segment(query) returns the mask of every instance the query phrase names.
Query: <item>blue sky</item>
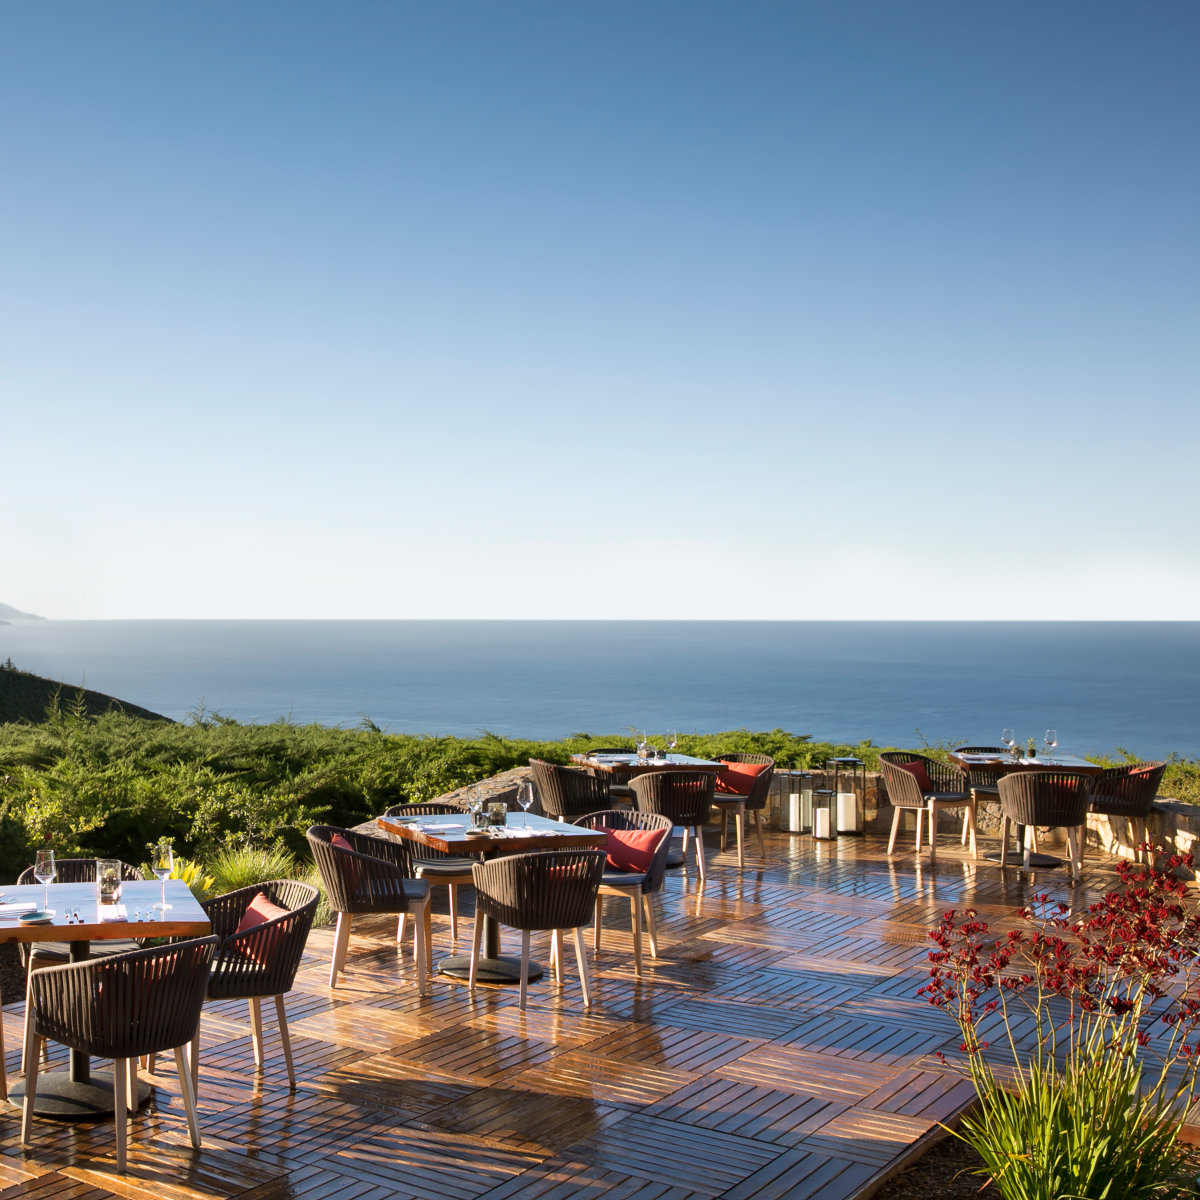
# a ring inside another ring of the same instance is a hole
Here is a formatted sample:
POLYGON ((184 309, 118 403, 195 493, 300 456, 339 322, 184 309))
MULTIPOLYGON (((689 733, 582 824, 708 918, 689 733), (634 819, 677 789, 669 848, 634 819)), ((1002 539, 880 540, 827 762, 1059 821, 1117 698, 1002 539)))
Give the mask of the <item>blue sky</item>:
POLYGON ((1193 4, 639 3, 47 3, 0 8, 0 600, 53 617, 1200 618, 1197 348, 1200 7, 1193 4))

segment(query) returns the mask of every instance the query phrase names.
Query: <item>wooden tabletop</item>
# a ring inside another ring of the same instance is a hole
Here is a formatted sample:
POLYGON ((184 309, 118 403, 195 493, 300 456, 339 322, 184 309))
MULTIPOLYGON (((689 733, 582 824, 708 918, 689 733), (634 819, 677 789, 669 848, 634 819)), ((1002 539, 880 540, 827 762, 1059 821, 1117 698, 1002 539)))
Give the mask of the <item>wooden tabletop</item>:
POLYGON ((612 773, 617 770, 623 772, 646 772, 658 770, 691 770, 715 773, 725 767, 725 763, 712 761, 681 754, 669 753, 665 759, 640 759, 632 752, 627 756, 604 756, 604 761, 598 761, 585 754, 571 754, 571 761, 605 773, 612 773))
MULTIPOLYGON (((186 885, 180 880, 167 880, 166 898, 172 909, 164 914, 151 910, 160 897, 161 886, 158 880, 123 882, 120 904, 124 905, 128 919, 121 921, 100 921, 95 883, 51 883, 49 887, 50 908, 56 913, 51 924, 25 924, 0 912, 0 942, 66 942, 158 937, 207 936, 211 929, 209 919, 186 885), (67 912, 79 911, 83 923, 67 923, 67 912), (135 910, 141 910, 145 920, 134 921, 135 910)), ((33 901, 40 911, 46 898, 43 885, 35 884, 0 887, 0 905, 33 901)))
POLYGON ((513 833, 507 836, 493 836, 485 832, 477 833, 470 830, 470 815, 465 813, 460 817, 452 815, 438 815, 405 820, 400 817, 382 817, 377 820, 379 827, 388 832, 451 855, 508 855, 541 850, 598 849, 607 846, 607 832, 593 831, 526 813, 508 813, 506 828, 513 833), (445 825, 451 823, 461 825, 461 830, 427 830, 428 825, 445 825), (526 827, 532 831, 530 837, 521 833, 526 827))
POLYGON ((949 758, 956 765, 965 770, 984 771, 999 774, 1034 771, 1058 771, 1095 776, 1101 775, 1104 768, 1083 759, 1068 755, 1055 755, 1052 761, 1041 759, 1024 759, 1014 760, 1006 756, 997 755, 984 762, 978 754, 966 758, 950 752, 949 758))

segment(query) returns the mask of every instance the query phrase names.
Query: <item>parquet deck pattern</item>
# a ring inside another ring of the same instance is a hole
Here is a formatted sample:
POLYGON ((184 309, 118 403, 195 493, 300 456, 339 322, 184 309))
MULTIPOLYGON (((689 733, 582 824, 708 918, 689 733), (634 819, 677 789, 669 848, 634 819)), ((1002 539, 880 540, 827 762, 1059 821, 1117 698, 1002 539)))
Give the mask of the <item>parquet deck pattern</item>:
MULTIPOLYGON (((595 1003, 585 1011, 570 955, 563 987, 548 974, 531 987, 529 1009, 520 1014, 515 987, 477 990, 436 975, 424 1000, 417 993, 410 941, 397 950, 394 919, 358 919, 342 986, 326 987, 333 930, 314 929, 288 1008, 299 1088, 289 1093, 279 1039, 268 1022, 265 1067, 256 1075, 245 1003, 209 1003, 202 1029, 199 1153, 188 1145, 178 1081, 170 1055, 158 1059, 155 1096, 133 1120, 128 1175, 115 1175, 113 1126, 35 1122, 35 1144, 22 1150, 14 1108, 0 1113, 0 1200, 410 1200, 700 1200, 842 1200, 867 1195, 933 1139, 971 1100, 971 1086, 936 1056, 958 1048, 954 1025, 914 994, 922 984, 926 929, 943 910, 974 905, 1002 923, 1036 889, 1085 905, 1113 884, 1111 862, 1091 851, 1082 883, 1071 887, 1062 870, 1025 874, 971 859, 944 843, 934 870, 909 852, 887 857, 885 840, 844 838, 835 844, 772 833, 765 861, 747 851, 745 872, 710 839, 708 884, 701 892, 696 875, 672 870, 658 904, 660 956, 635 977, 627 902, 607 901, 604 951, 593 960, 595 1003)), ((4 1008, 9 1074, 19 1070, 21 1004, 4 1008)), ((435 955, 451 951, 444 889, 435 889, 435 955)), ((534 956, 548 964, 548 938, 534 936, 534 956)), ((505 930, 505 953, 517 953, 518 937, 505 930)), ((459 950, 469 945, 471 924, 459 927, 459 950)))

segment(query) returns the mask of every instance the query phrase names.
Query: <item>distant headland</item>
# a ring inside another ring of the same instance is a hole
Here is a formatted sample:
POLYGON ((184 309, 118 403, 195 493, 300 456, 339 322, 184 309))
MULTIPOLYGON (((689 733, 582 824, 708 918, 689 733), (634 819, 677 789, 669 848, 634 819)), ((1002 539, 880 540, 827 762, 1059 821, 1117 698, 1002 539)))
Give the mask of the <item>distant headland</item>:
POLYGON ((14 621, 45 621, 46 618, 33 614, 23 612, 7 604, 0 603, 0 624, 8 624, 14 621))
POLYGON ((56 706, 63 711, 77 711, 93 717, 114 711, 145 719, 174 723, 169 718, 141 707, 92 690, 46 679, 19 669, 9 660, 0 664, 0 724, 16 722, 39 724, 46 721, 56 706))

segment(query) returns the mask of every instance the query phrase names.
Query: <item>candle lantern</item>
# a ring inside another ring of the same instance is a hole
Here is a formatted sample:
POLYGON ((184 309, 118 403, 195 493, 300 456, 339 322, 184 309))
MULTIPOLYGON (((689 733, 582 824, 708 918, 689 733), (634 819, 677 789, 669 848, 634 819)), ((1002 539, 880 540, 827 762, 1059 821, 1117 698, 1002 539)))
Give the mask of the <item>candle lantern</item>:
POLYGON ((863 760, 851 757, 829 759, 826 763, 826 771, 832 773, 833 780, 831 789, 837 797, 837 807, 836 820, 838 833, 862 834, 861 805, 865 799, 866 789, 866 774, 863 760))
POLYGON ((838 836, 838 817, 837 792, 824 788, 814 790, 812 794, 812 831, 814 838, 822 840, 836 840, 838 836))
POLYGON ((779 828, 787 832, 798 833, 810 831, 812 826, 812 806, 813 778, 811 773, 794 769, 775 773, 780 782, 778 797, 779 805, 779 828))

